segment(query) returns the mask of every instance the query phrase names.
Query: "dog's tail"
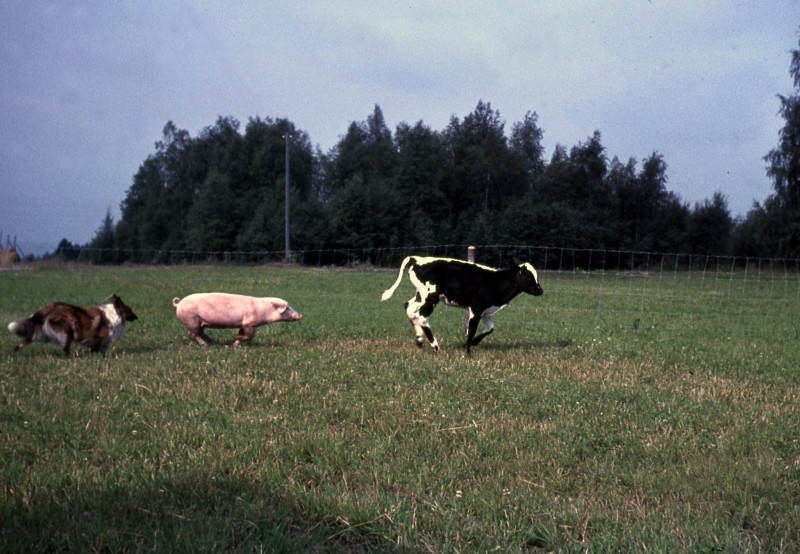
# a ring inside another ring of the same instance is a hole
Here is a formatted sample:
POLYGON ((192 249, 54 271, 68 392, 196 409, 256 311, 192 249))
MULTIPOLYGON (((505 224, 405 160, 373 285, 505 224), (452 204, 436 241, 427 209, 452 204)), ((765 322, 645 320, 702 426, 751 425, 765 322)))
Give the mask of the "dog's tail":
POLYGON ((12 333, 24 338, 30 338, 34 333, 35 327, 35 323, 32 318, 26 318, 13 321, 8 324, 8 330, 12 333))
POLYGON ((173 306, 177 308, 178 305, 181 299, 179 297, 175 297, 172 301, 173 306))
POLYGON ((398 276, 394 284, 390 288, 383 292, 381 297, 381 301, 385 301, 392 297, 395 291, 402 281, 403 273, 406 267, 409 263, 414 261, 414 258, 411 256, 407 256, 404 260, 401 265, 398 276))

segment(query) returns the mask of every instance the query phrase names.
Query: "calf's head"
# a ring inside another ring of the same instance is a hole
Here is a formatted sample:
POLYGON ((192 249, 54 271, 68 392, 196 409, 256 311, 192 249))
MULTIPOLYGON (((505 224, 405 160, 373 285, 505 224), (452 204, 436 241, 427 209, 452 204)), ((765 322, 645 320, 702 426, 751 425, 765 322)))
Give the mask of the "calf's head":
POLYGON ((519 264, 518 262, 509 261, 509 268, 516 270, 515 284, 524 291, 535 296, 539 296, 543 294, 543 290, 538 281, 538 276, 536 271, 532 264, 528 263, 519 264))

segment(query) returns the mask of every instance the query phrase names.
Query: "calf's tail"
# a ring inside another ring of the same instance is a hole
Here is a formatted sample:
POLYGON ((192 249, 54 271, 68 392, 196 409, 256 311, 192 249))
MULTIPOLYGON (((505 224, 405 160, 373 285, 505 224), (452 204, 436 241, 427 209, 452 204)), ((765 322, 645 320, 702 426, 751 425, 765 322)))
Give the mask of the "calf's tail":
POLYGON ((394 284, 390 288, 383 292, 381 297, 381 301, 385 301, 392 297, 392 296, 402 280, 404 270, 409 263, 413 261, 413 256, 409 256, 404 259, 401 265, 398 276, 394 284))

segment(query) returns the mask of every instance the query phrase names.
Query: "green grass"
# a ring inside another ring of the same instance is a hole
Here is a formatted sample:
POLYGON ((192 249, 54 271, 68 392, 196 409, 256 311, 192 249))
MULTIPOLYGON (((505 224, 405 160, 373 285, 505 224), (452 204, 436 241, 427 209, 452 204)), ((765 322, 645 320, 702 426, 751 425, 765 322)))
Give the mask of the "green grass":
POLYGON ((751 552, 800 550, 800 342, 796 329, 800 305, 797 279, 749 282, 739 274, 715 281, 697 273, 661 276, 542 273, 543 297, 520 297, 496 317, 497 330, 467 357, 462 354, 463 311, 439 306, 431 322, 444 351, 417 350, 401 305, 412 293, 407 281, 388 303, 378 300, 397 275, 388 271, 225 267, 132 268, 59 267, 0 272, 0 322, 25 316, 52 299, 90 306, 116 292, 141 316, 105 358, 80 348, 68 359, 52 346, 37 344, 12 354, 15 337, 5 331, 0 342, 0 551, 178 551, 576 551, 751 552), (285 297, 305 318, 299 322, 261 327, 252 343, 232 349, 234 330, 209 331, 220 342, 205 349, 193 343, 175 318, 172 297, 212 290, 285 297))

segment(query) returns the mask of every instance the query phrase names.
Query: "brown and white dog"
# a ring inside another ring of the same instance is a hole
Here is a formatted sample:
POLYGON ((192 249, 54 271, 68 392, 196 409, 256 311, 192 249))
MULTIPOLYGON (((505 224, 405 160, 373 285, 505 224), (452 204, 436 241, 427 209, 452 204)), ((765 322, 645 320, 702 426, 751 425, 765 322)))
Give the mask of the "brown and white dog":
POLYGON ((108 303, 99 306, 83 308, 60 302, 49 303, 28 318, 13 321, 8 326, 9 331, 23 338, 22 342, 14 348, 15 352, 32 342, 57 343, 66 355, 70 355, 70 345, 74 341, 90 348, 91 352, 103 351, 106 355, 111 345, 122 337, 125 331, 127 322, 139 319, 134 312, 117 295, 113 295, 108 303))

